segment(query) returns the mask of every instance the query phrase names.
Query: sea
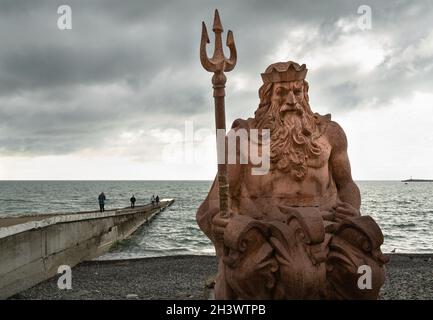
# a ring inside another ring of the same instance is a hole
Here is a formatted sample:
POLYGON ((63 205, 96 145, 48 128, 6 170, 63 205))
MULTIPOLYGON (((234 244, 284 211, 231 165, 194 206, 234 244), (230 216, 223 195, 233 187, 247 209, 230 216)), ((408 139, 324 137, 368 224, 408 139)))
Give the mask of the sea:
MULTIPOLYGON (((151 223, 143 225, 132 235, 112 248, 108 253, 97 259, 102 260, 123 259, 177 255, 211 255, 215 253, 212 243, 200 230, 195 219, 197 209, 205 198, 213 181, 0 181, 0 217, 61 212, 89 211, 98 209, 97 196, 103 191, 107 196, 106 209, 128 207, 130 198, 133 193, 137 200, 136 205, 149 203, 152 195, 175 200, 174 204, 157 216, 151 223)), ((404 183, 397 181, 356 181, 361 191, 362 203, 361 213, 371 215, 381 227, 385 240, 381 250, 387 254, 393 250, 398 253, 433 253, 433 183, 423 182, 404 183)))

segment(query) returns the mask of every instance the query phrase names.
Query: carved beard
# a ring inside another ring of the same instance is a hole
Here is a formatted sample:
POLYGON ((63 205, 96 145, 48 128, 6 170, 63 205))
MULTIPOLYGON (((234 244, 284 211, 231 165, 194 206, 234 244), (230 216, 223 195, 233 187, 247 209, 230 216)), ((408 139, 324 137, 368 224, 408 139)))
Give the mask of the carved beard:
POLYGON ((296 181, 301 181, 306 177, 308 169, 308 158, 318 158, 322 152, 320 147, 315 140, 320 136, 315 117, 305 100, 302 105, 297 103, 294 111, 287 111, 290 106, 271 103, 267 111, 258 122, 259 128, 265 128, 270 129, 271 138, 270 149, 271 170, 278 170, 285 173, 290 173, 296 181))

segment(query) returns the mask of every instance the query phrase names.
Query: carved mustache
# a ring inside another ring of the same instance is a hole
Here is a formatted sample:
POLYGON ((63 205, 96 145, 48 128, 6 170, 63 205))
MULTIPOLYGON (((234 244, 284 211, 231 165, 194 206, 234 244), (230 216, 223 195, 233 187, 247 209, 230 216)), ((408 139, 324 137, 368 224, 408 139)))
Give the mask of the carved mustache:
POLYGON ((289 112, 297 112, 300 114, 304 113, 303 112, 303 109, 301 104, 297 103, 293 105, 285 104, 283 104, 280 108, 280 113, 289 112))

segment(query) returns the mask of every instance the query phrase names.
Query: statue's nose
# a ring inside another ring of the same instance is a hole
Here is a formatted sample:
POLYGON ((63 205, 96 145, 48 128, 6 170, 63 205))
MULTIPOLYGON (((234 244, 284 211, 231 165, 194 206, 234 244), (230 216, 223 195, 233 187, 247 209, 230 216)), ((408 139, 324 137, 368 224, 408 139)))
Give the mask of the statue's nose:
POLYGON ((295 97, 293 93, 293 92, 290 91, 287 96, 286 101, 287 104, 291 105, 295 104, 295 97))

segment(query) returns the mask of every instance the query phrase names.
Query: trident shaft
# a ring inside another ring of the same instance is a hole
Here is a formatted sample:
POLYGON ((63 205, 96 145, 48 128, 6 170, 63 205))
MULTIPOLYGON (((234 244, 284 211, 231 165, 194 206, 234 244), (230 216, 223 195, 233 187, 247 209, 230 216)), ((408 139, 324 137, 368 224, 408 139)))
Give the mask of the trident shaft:
MULTIPOLYGON (((222 35, 223 30, 219 15, 218 10, 215 11, 213 30, 215 34, 215 46, 212 58, 208 58, 206 51, 206 45, 210 43, 205 23, 202 21, 202 30, 200 50, 200 57, 201 63, 205 70, 215 73, 212 78, 213 90, 213 94, 215 105, 215 116, 216 130, 221 129, 226 130, 225 115, 225 91, 226 77, 224 73, 233 70, 236 64, 237 54, 232 31, 228 31, 226 44, 230 51, 230 58, 225 58, 222 43, 222 35)), ((221 217, 226 218, 229 216, 229 207, 228 202, 229 196, 229 187, 227 173, 227 162, 226 164, 225 153, 223 161, 218 161, 219 204, 221 217)), ((221 155, 222 147, 217 139, 217 154, 221 155)))

